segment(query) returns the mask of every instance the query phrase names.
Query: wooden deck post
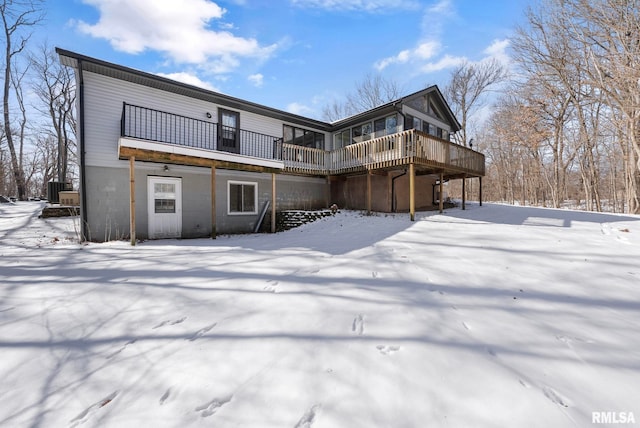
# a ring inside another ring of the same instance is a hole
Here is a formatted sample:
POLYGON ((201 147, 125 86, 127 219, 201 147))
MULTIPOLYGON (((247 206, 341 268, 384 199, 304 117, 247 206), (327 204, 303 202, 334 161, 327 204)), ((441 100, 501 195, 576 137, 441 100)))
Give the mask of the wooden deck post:
POLYGON ((443 186, 444 176, 443 172, 440 173, 439 182, 439 213, 443 213, 444 204, 442 203, 444 202, 443 195, 443 186))
POLYGON ((479 206, 482 206, 482 176, 481 176, 477 178, 479 178, 479 206))
POLYGON ((215 240, 217 235, 216 218, 216 167, 215 162, 211 167, 211 229, 211 238, 215 240))
POLYGON ((462 181, 462 210, 465 210, 466 208, 466 176, 463 176, 462 181))
POLYGON ((275 233, 276 231, 276 174, 272 172, 272 193, 271 216, 271 233, 275 233))
POLYGON ((325 198, 326 207, 330 207, 331 203, 331 176, 326 174, 325 198))
POLYGON ((372 190, 371 181, 372 177, 371 170, 367 170, 367 196, 366 194, 367 212, 369 214, 371 214, 372 206, 372 190))
POLYGON ((134 246, 136 245, 136 231, 135 208, 135 156, 131 156, 129 159, 130 175, 130 231, 131 245, 134 246))
POLYGON ((413 161, 409 165, 409 202, 410 220, 415 222, 415 167, 413 161))

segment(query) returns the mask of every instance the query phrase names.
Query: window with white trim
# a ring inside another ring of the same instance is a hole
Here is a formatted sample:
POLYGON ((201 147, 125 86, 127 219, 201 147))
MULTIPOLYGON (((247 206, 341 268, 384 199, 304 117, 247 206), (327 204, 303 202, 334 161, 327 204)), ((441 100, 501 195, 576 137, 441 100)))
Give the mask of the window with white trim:
POLYGON ((257 214, 257 206, 258 186, 257 182, 228 181, 228 215, 240 215, 257 214))

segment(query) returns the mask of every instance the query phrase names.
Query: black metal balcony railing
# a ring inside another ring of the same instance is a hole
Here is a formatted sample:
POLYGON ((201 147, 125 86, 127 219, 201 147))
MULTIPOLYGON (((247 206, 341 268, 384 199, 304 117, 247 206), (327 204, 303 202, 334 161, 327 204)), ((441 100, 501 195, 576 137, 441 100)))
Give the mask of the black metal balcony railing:
POLYGON ((247 156, 273 160, 282 160, 282 139, 276 137, 241 129, 239 130, 210 121, 197 119, 144 107, 123 103, 123 108, 121 120, 121 136, 208 150, 228 151, 234 153, 247 156), (236 140, 230 144, 229 136, 233 136, 236 140), (225 139, 225 144, 220 143, 223 135, 225 139))

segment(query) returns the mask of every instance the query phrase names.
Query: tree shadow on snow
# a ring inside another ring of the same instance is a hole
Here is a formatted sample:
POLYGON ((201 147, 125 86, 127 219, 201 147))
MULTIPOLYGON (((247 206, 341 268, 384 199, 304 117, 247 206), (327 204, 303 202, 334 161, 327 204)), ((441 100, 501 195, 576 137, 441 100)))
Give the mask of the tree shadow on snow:
MULTIPOLYGON (((459 208, 446 210, 446 216, 458 219, 464 219, 476 222, 483 222, 495 224, 554 227, 570 228, 577 223, 596 223, 596 224, 640 221, 640 216, 624 214, 606 213, 572 210, 550 208, 484 203, 482 207, 475 203, 467 203, 466 211, 459 208)), ((428 213, 426 217, 432 217, 438 213, 428 213)))

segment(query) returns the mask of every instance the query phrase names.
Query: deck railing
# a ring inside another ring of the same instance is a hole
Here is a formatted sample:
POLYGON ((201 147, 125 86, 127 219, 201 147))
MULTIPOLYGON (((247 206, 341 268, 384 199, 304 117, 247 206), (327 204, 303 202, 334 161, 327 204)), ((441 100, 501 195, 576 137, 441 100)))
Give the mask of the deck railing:
POLYGON ((241 129, 226 128, 217 123, 188 117, 124 103, 121 121, 121 136, 203 149, 227 151, 251 157, 283 161, 285 169, 291 172, 322 175, 354 172, 368 169, 385 168, 407 164, 411 161, 441 169, 476 175, 485 175, 484 155, 470 149, 416 130, 408 130, 363 141, 330 151, 283 143, 281 138, 241 129), (229 150, 226 144, 222 146, 219 136, 224 134, 227 144, 230 135, 234 135, 237 131, 238 146, 236 151, 229 150))
POLYGON ((282 160, 282 142, 281 138, 242 129, 238 130, 234 128, 225 127, 218 123, 184 116, 124 103, 121 119, 121 136, 209 150, 227 151, 247 156, 267 159, 282 160), (219 136, 223 135, 227 138, 237 133, 237 146, 235 151, 221 146, 219 136))
POLYGON ((286 168, 296 172, 324 174, 333 173, 344 173, 368 169, 383 168, 406 164, 412 161, 444 169, 454 169, 459 172, 480 175, 484 175, 484 155, 462 146, 432 136, 416 130, 408 130, 349 145, 345 147, 329 151, 308 148, 286 144, 283 145, 283 160, 286 168))

